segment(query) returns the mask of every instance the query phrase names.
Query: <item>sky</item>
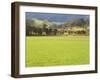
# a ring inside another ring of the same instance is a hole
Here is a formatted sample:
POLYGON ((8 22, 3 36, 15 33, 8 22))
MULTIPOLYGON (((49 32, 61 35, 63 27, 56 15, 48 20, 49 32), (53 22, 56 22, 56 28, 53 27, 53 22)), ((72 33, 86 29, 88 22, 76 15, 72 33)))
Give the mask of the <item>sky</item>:
POLYGON ((52 13, 42 13, 30 12, 26 12, 25 16, 26 14, 26 19, 30 19, 30 20, 34 18, 41 19, 45 19, 49 21, 56 22, 65 22, 75 19, 81 19, 79 18, 89 19, 89 15, 81 15, 77 14, 79 15, 75 14, 66 14, 52 13))

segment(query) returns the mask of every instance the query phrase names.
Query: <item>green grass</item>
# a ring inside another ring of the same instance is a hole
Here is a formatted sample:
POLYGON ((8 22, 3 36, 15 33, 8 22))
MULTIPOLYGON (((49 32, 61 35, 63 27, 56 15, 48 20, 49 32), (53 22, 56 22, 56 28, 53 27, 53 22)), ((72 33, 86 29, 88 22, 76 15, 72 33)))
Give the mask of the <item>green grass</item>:
POLYGON ((89 37, 87 36, 60 36, 62 37, 58 36, 55 37, 51 36, 38 36, 40 37, 36 36, 38 37, 26 37, 26 67, 44 66, 53 66, 68 65, 76 65, 85 64, 89 64, 89 37))

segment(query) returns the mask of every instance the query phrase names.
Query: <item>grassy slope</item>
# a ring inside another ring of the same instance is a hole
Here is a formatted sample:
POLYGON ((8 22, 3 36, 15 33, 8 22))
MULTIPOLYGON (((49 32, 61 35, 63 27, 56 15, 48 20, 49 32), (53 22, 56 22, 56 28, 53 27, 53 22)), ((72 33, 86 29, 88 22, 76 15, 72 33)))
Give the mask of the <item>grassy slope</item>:
POLYGON ((66 36, 68 37, 64 36, 66 37, 62 36, 64 37, 26 37, 26 67, 41 66, 50 66, 65 65, 69 65, 84 64, 88 64, 89 62, 89 37, 87 36, 68 36, 70 37, 66 36))

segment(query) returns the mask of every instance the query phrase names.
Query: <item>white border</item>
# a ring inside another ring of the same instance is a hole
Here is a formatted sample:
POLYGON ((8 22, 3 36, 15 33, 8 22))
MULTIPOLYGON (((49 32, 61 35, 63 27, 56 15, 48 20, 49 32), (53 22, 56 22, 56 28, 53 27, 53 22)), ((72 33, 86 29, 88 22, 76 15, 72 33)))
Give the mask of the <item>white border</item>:
POLYGON ((19 56, 20 62, 19 61, 20 65, 19 67, 20 71, 19 69, 20 72, 18 73, 23 74, 34 74, 43 73, 47 73, 62 72, 81 71, 95 70, 95 60, 94 62, 95 58, 95 26, 94 28, 95 24, 95 11, 93 10, 77 9, 61 8, 57 8, 45 7, 29 6, 20 6, 20 15, 19 20, 20 24, 19 29, 20 27, 20 48, 19 46, 20 51, 19 54, 20 58, 19 56), (26 68, 25 65, 25 12, 36 12, 51 13, 56 13, 71 14, 79 14, 88 15, 86 14, 90 15, 90 64, 88 65, 83 65, 67 66, 63 66, 47 67, 42 67, 26 68))

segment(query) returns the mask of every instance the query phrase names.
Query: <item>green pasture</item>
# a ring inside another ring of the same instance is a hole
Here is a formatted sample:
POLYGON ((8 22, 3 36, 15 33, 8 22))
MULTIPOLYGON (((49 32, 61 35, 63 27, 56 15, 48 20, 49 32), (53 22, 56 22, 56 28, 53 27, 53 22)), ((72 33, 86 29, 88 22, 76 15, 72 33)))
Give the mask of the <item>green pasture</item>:
POLYGON ((89 64, 89 36, 33 36, 29 37, 26 37, 26 63, 25 61, 26 67, 33 67, 40 66, 38 67, 47 66, 55 66, 70 65, 76 65, 85 64, 89 64))

